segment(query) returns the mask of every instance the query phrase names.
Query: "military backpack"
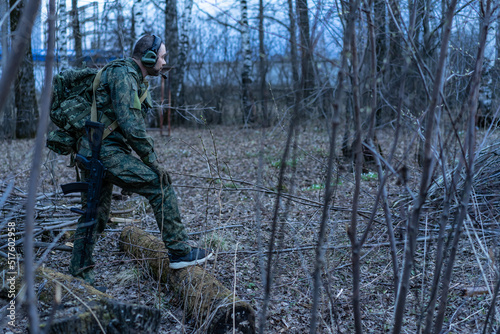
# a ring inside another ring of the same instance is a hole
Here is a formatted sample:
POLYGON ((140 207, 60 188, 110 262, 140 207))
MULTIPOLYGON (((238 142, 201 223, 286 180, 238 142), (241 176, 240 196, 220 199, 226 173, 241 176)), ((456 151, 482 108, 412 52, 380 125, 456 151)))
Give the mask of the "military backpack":
POLYGON ((83 69, 72 69, 61 72, 53 78, 53 87, 52 100, 50 112, 50 119, 59 129, 49 132, 47 139, 47 147, 57 153, 65 155, 76 151, 76 143, 78 139, 85 134, 85 122, 88 120, 91 110, 93 91, 93 83, 99 70, 91 68, 83 69))
MULTIPOLYGON (((49 132, 47 139, 47 147, 56 153, 66 155, 77 151, 77 143, 78 139, 85 135, 85 124, 87 120, 98 121, 104 124, 105 128, 102 139, 106 138, 117 126, 117 121, 112 121, 101 112, 99 121, 97 118, 97 110, 95 94, 100 82, 100 78, 103 70, 109 66, 123 66, 125 63, 119 60, 110 63, 98 71, 96 68, 75 69, 71 69, 61 72, 53 78, 53 87, 52 100, 50 112, 50 119, 59 129, 49 132)), ((141 103, 146 99, 147 91, 140 98, 141 103)))

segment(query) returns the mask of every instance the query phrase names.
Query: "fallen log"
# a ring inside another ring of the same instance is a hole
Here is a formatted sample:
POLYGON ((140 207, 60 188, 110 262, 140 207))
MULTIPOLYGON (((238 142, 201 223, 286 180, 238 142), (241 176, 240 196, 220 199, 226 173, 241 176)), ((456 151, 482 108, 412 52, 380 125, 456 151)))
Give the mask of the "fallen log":
POLYGON ((481 295, 490 293, 490 289, 486 286, 481 286, 483 287, 462 287, 460 290, 462 296, 466 296, 469 297, 481 295))
POLYGON ((161 320, 160 310, 149 307, 123 303, 113 299, 108 295, 97 290, 80 279, 46 268, 40 268, 36 273, 36 283, 38 287, 39 300, 42 305, 54 305, 54 300, 61 298, 56 296, 64 296, 58 302, 57 311, 52 313, 47 319, 53 317, 54 321, 50 321, 50 334, 62 334, 73 333, 80 334, 109 333, 154 333, 158 332, 161 320))
POLYGON ((233 327, 235 333, 248 334, 255 333, 255 313, 250 304, 241 300, 225 287, 212 275, 197 265, 177 270, 170 269, 166 248, 161 240, 138 228, 128 226, 122 232, 120 238, 120 246, 122 250, 137 258, 142 259, 148 264, 154 277, 163 283, 167 283, 179 295, 187 314, 194 319, 197 327, 201 332, 212 333, 233 333, 233 327))

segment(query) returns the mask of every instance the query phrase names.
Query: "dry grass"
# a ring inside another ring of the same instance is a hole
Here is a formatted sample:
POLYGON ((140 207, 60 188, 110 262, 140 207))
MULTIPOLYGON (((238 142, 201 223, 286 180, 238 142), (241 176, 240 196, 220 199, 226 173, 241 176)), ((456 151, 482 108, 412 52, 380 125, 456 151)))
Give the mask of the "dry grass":
MULTIPOLYGON (((267 129, 262 143, 260 130, 244 130, 232 127, 215 127, 211 129, 174 128, 171 137, 160 137, 158 132, 152 132, 161 161, 171 172, 184 221, 194 239, 207 242, 218 250, 217 258, 207 269, 229 289, 235 288, 237 297, 250 302, 259 313, 263 297, 262 271, 264 258, 260 251, 267 249, 276 194, 276 186, 286 134, 280 129, 267 129), (263 161, 262 183, 257 185, 259 158, 263 161), (260 214, 256 215, 256 199, 260 201, 260 214), (197 233, 210 229, 207 234, 197 233)), ((297 156, 287 161, 287 166, 295 168, 295 174, 287 174, 284 191, 292 200, 283 200, 279 223, 279 236, 276 248, 282 251, 274 258, 274 276, 270 307, 267 313, 267 333, 303 333, 308 331, 311 311, 312 272, 324 190, 325 166, 328 149, 328 135, 325 129, 319 126, 299 129, 297 156)), ((326 264, 323 270, 319 333, 353 333, 351 296, 352 278, 350 264, 350 246, 346 231, 351 215, 350 209, 353 189, 353 176, 349 165, 339 162, 334 173, 335 196, 328 223, 326 264)), ((485 294, 469 297, 461 295, 463 288, 492 285, 496 279, 497 237, 490 229, 496 228, 496 219, 482 215, 482 226, 467 221, 467 229, 461 241, 453 276, 445 327, 454 333, 476 333, 481 331, 492 294, 485 294)), ((197 333, 189 318, 185 318, 176 295, 154 280, 142 263, 129 258, 118 251, 117 240, 124 223, 109 225, 96 246, 97 280, 108 286, 108 293, 116 298, 149 306, 161 307, 163 318, 161 333, 197 333), (139 275, 121 275, 135 272, 139 275)), ((393 320, 394 296, 392 272, 383 210, 377 210, 374 225, 362 255, 361 282, 361 300, 364 330, 369 334, 390 331, 393 320)), ((414 332, 431 284, 436 245, 437 214, 429 209, 422 220, 419 237, 426 240, 418 243, 417 259, 411 282, 404 327, 406 332, 414 332)), ((17 188, 12 202, 19 202, 26 187, 24 183, 28 171, 31 141, 14 141, 0 148, 9 163, 0 167, 4 185, 12 177, 17 188)), ((47 153, 39 190, 41 194, 53 193, 60 184, 74 180, 74 171, 64 166, 68 161, 47 153)), ((138 227, 148 230, 157 230, 151 210, 141 197, 134 196, 113 202, 113 211, 134 210, 117 216, 139 219, 138 227)), ((362 200, 358 217, 362 229, 372 208, 377 189, 377 179, 367 175, 362 181, 362 200)), ((62 206, 69 205, 69 199, 57 197, 40 198, 38 211, 48 216, 37 220, 39 224, 53 222, 56 215, 68 211, 62 206)), ((406 207, 396 206, 392 208, 398 241, 398 259, 402 261, 406 207)), ((398 160, 409 164, 409 189, 416 189, 419 171, 410 155, 404 156, 404 146, 412 140, 405 137, 398 148, 398 160)), ((70 256, 68 252, 52 252, 46 264, 65 273, 70 256)), ((387 183, 390 204, 396 203, 406 194, 392 176, 387 183)), ((389 132, 380 134, 379 141, 384 149, 388 149, 393 136, 389 132)))

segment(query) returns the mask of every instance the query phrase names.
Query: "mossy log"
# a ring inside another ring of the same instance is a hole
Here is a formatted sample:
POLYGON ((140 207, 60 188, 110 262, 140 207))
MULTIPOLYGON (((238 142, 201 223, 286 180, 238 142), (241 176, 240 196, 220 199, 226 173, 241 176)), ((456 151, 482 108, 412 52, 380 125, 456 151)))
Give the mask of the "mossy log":
POLYGON ((241 300, 225 287, 212 275, 199 266, 193 266, 176 270, 170 269, 166 248, 161 240, 136 227, 127 227, 121 232, 120 243, 122 249, 135 257, 143 259, 149 266, 153 275, 161 282, 169 284, 173 291, 179 294, 187 314, 193 318, 201 331, 208 333, 233 333, 233 326, 236 333, 255 333, 255 313, 253 309, 248 303, 241 300))
POLYGON ((108 295, 97 290, 80 279, 46 268, 40 268, 36 273, 36 282, 38 286, 39 301, 43 304, 52 305, 56 294, 56 288, 59 284, 62 298, 48 333, 57 334, 65 334, 69 333, 84 334, 102 333, 103 329, 107 333, 158 333, 161 317, 160 310, 140 305, 126 304, 113 299, 108 295))

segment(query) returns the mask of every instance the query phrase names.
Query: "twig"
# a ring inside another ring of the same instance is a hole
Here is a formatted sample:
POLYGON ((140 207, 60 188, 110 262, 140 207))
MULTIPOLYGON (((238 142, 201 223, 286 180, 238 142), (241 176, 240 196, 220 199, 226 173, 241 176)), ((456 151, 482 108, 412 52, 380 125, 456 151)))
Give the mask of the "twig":
MULTIPOLYGON (((241 183, 253 186, 256 188, 224 188, 225 191, 252 191, 261 192, 272 195, 277 195, 278 192, 249 182, 235 179, 224 178, 220 178, 220 180, 233 182, 234 183, 241 183)), ((286 193, 281 193, 282 197, 304 205, 310 205, 316 207, 323 207, 323 203, 314 200, 299 196, 286 193)), ((351 212, 353 210, 350 208, 342 207, 330 206, 330 210, 339 211, 351 212)), ((214 188, 206 187, 191 186, 181 185, 175 185, 175 187, 180 188, 208 189, 212 189, 214 188)), ((211 180, 213 178, 189 174, 182 174, 180 175, 202 178, 211 180)), ((359 213, 369 214, 371 212, 362 210, 358 210, 358 214, 359 213)))
POLYGON ((63 245, 58 245, 53 242, 52 243, 44 242, 34 242, 34 247, 37 248, 48 248, 49 251, 53 249, 54 250, 59 250, 63 251, 72 252, 73 248, 69 246, 63 245))
MULTIPOLYGON (((273 250, 273 254, 285 253, 289 253, 299 251, 304 251, 313 250, 318 246, 310 245, 308 246, 302 246, 298 247, 273 250)), ((362 248, 369 248, 390 247, 392 243, 388 242, 384 242, 380 243, 367 243, 363 244, 362 248)), ((326 246, 322 247, 326 250, 350 249, 352 245, 341 245, 339 246, 326 246)), ((244 254, 255 255, 259 253, 259 251, 249 250, 238 250, 238 254, 244 254)), ((430 236, 428 237, 423 237, 416 240, 418 242, 423 242, 437 239, 437 236, 430 236)), ((224 255, 230 255, 234 254, 234 251, 227 251, 225 252, 220 252, 217 254, 224 255)), ((396 241, 395 244, 397 245, 401 245, 405 243, 405 241, 396 241)), ((264 253, 268 255, 268 252, 264 253)))
MULTIPOLYGON (((243 225, 229 225, 227 226, 223 226, 206 230, 188 233, 188 235, 198 235, 207 233, 219 230, 229 229, 230 228, 236 228, 245 226, 243 225)), ((123 230, 121 229, 106 229, 103 231, 108 232, 120 232, 123 230)), ((158 234, 161 232, 157 230, 145 230, 145 232, 151 233, 158 234)))

